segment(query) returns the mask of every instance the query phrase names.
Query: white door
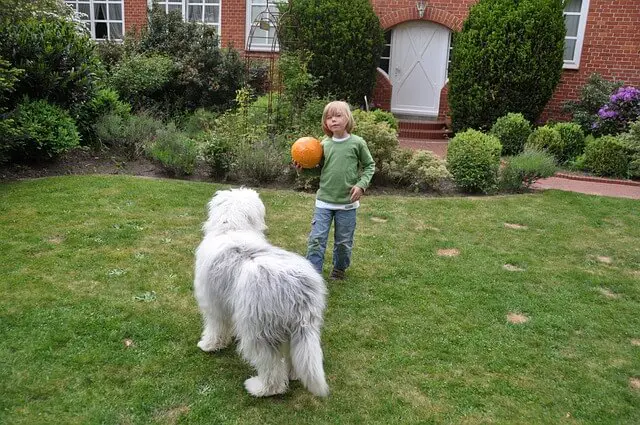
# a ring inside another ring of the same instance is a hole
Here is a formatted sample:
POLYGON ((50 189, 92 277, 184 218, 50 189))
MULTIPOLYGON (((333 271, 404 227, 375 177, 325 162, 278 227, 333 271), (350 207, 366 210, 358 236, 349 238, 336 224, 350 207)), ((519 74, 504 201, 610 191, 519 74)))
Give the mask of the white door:
POLYGON ((446 68, 448 59, 450 32, 448 28, 432 22, 420 21, 413 21, 396 26, 392 31, 391 53, 389 75, 392 85, 391 111, 395 113, 423 116, 438 116, 440 93, 446 82, 446 68))

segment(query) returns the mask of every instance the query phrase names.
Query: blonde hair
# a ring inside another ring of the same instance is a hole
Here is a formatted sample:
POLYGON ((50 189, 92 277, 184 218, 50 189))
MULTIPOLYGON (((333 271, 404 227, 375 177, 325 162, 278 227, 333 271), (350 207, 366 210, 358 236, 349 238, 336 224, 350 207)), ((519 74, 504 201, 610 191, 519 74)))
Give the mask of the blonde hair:
POLYGON ((326 135, 331 137, 333 133, 326 125, 327 118, 333 116, 337 114, 341 114, 347 118, 346 129, 347 133, 351 133, 354 126, 354 120, 349 106, 347 102, 341 101, 332 101, 325 106, 322 116, 322 125, 323 131, 326 135))

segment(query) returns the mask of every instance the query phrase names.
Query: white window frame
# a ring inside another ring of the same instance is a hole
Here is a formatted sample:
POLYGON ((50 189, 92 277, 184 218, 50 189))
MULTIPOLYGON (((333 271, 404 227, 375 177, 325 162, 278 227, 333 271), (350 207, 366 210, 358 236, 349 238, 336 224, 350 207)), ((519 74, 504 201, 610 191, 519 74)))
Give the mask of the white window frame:
POLYGON ((577 32, 576 36, 571 36, 565 35, 565 40, 575 40, 574 54, 572 60, 564 60, 564 69, 578 69, 580 64, 581 55, 585 32, 590 0, 582 0, 581 9, 579 12, 564 12, 563 16, 578 16, 579 20, 577 32))
MULTIPOLYGON (((252 14, 253 6, 257 6, 266 7, 267 3, 267 0, 246 0, 245 44, 246 50, 259 52, 262 51, 271 51, 273 47, 276 52, 279 51, 279 42, 276 40, 274 45, 272 38, 267 38, 267 43, 257 43, 253 39, 251 45, 249 45, 249 40, 253 23, 252 14)), ((288 0, 268 0, 269 6, 273 5, 275 8, 275 14, 277 14, 277 3, 288 3, 288 0)), ((256 31, 263 31, 258 28, 254 29, 254 36, 256 31)))
POLYGON ((125 34, 125 27, 124 0, 65 0, 66 4, 71 7, 77 12, 79 12, 78 7, 79 4, 88 4, 90 12, 88 16, 83 15, 80 17, 82 21, 86 23, 92 39, 99 41, 103 40, 122 41, 125 34), (107 19, 96 20, 94 4, 105 4, 107 9, 107 19), (109 19, 109 5, 120 5, 121 11, 121 19, 109 19), (106 23, 107 29, 107 38, 96 38, 96 23, 106 23), (111 24, 120 24, 122 33, 121 37, 117 38, 111 36, 111 24))
MULTIPOLYGON (((216 29, 216 33, 219 40, 221 36, 222 22, 222 0, 194 0, 194 3, 190 3, 190 0, 157 0, 157 5, 163 9, 167 14, 169 10, 169 5, 180 5, 180 9, 175 10, 180 10, 183 20, 187 21, 187 14, 189 5, 207 6, 218 6, 218 16, 217 23, 204 22, 204 8, 203 11, 203 15, 202 19, 195 21, 190 21, 206 25, 212 26, 216 29)), ((153 6, 152 0, 148 0, 149 9, 153 6)))

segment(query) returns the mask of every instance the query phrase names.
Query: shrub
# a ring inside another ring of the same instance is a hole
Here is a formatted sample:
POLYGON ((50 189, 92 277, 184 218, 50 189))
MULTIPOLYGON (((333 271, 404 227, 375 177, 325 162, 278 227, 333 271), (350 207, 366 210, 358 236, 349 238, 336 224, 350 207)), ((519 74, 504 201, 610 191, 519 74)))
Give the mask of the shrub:
POLYGON ((166 128, 158 131, 155 139, 148 148, 147 152, 150 157, 160 162, 163 168, 171 174, 179 176, 192 174, 195 168, 197 159, 197 150, 195 142, 184 133, 177 130, 174 123, 170 123, 166 128))
MULTIPOLYGON (((581 89, 579 101, 569 101, 565 103, 563 110, 573 115, 572 121, 580 125, 584 133, 587 134, 594 132, 593 125, 596 121, 598 117, 597 115, 598 111, 603 105, 609 101, 610 95, 622 85, 622 82, 617 82, 605 80, 598 73, 592 73, 585 84, 581 89)), ((595 131, 596 135, 599 132, 595 131)))
POLYGON ((430 151, 405 149, 400 147, 394 153, 390 161, 384 164, 382 168, 381 173, 395 185, 408 188, 416 192, 434 190, 438 190, 442 181, 451 178, 451 174, 446 167, 446 162, 430 151))
POLYGON ((116 67, 125 57, 125 45, 116 41, 104 40, 96 43, 95 48, 96 53, 108 73, 111 73, 116 67))
POLYGON ((481 0, 472 7, 460 33, 455 34, 449 75, 448 98, 451 110, 453 130, 460 131, 468 128, 489 129, 496 119, 510 112, 521 112, 529 122, 535 122, 550 99, 562 73, 565 30, 562 2, 555 0, 481 0))
POLYGON ((27 18, 18 22, 0 20, 0 56, 7 60, 16 68, 23 69, 24 73, 15 84, 13 100, 7 105, 11 110, 21 98, 26 96, 32 99, 44 99, 65 109, 85 102, 92 98, 97 88, 96 83, 103 71, 94 50, 94 43, 86 34, 78 32, 75 23, 52 15, 45 18, 27 18))
POLYGON ((78 132, 74 122, 67 112, 58 106, 49 103, 45 100, 34 100, 24 99, 18 106, 14 117, 16 134, 11 147, 11 155, 14 159, 34 161, 52 159, 79 145, 80 140, 78 132))
POLYGON ((629 178, 640 178, 640 119, 630 124, 629 132, 623 134, 619 136, 620 140, 625 143, 629 153, 629 178))
POLYGON ((533 131, 527 140, 526 146, 536 150, 549 152, 559 162, 563 156, 564 148, 561 136, 558 130, 548 124, 537 128, 533 131))
POLYGON ((10 63, 4 60, 0 56, 0 165, 9 159, 9 153, 12 148, 13 139, 17 134, 14 121, 4 105, 6 104, 8 97, 14 90, 14 86, 23 70, 11 67, 10 63))
POLYGON ((562 151, 561 158, 558 158, 559 163, 564 163, 573 159, 583 153, 585 142, 585 135, 582 129, 578 124, 571 122, 562 122, 554 125, 553 128, 559 132, 561 139, 562 151))
POLYGON ((449 142, 447 156, 447 167, 450 172, 457 187, 466 192, 481 192, 488 193, 496 189, 500 157, 502 147, 498 139, 494 136, 484 134, 476 130, 470 129, 458 134, 449 142))
POLYGON ((631 86, 619 88, 615 93, 611 95, 608 102, 598 110, 598 116, 592 128, 602 134, 619 134, 625 132, 629 127, 630 123, 640 118, 640 90, 631 86))
POLYGON ((586 145, 584 153, 584 164, 587 169, 599 176, 627 178, 629 162, 627 147, 618 137, 607 135, 592 140, 586 145))
POLYGON ((105 145, 122 153, 129 159, 134 159, 140 157, 144 152, 148 144, 155 139, 157 131, 163 129, 163 123, 146 113, 141 113, 127 117, 123 117, 113 113, 109 113, 99 118, 95 127, 98 140, 105 145))
POLYGON ((355 106, 364 103, 364 95, 369 96, 375 83, 376 70, 384 43, 384 35, 378 18, 369 0, 321 0, 308 0, 306 1, 293 1, 283 6, 287 13, 282 13, 278 35, 282 51, 289 52, 309 51, 313 56, 308 65, 308 72, 319 79, 317 94, 321 97, 338 93, 355 106))
POLYGON ((127 103, 120 100, 117 92, 110 88, 103 88, 98 91, 94 97, 84 104, 75 109, 75 120, 82 137, 82 143, 85 145, 93 143, 98 141, 95 127, 99 117, 111 113, 120 116, 124 119, 128 118, 131 112, 131 106, 127 103))
POLYGON ((219 48, 219 40, 214 27, 193 22, 185 22, 179 12, 166 14, 163 8, 155 7, 149 13, 149 22, 140 35, 139 40, 130 47, 136 53, 147 55, 156 54, 170 57, 177 66, 177 78, 172 81, 172 88, 166 89, 167 107, 171 107, 171 111, 194 110, 200 108, 207 108, 222 110, 232 105, 237 91, 244 83, 244 66, 239 54, 234 48, 219 48))
POLYGON ((394 115, 390 112, 379 109, 375 109, 370 111, 371 115, 373 116, 374 122, 385 122, 394 130, 398 131, 398 122, 394 115))
POLYGON ((215 125, 215 121, 219 114, 215 112, 201 108, 200 108, 187 116, 184 126, 186 133, 191 137, 195 136, 202 132, 207 132, 212 130, 215 125))
POLYGON ((294 52, 283 52, 278 61, 278 68, 279 76, 282 82, 284 96, 289 100, 294 107, 296 112, 300 112, 309 99, 315 97, 315 91, 318 81, 308 70, 312 56, 307 50, 301 50, 294 52))
POLYGON ((235 146, 233 142, 229 137, 219 137, 217 133, 209 131, 201 134, 197 138, 198 145, 201 146, 201 152, 205 162, 209 168, 211 175, 215 178, 219 178, 226 179, 236 161, 236 155, 235 146))
POLYGON ((491 128, 490 133, 499 139, 503 147, 502 155, 513 155, 521 153, 527 140, 532 131, 530 122, 520 113, 510 113, 497 119, 491 128))
POLYGON ((170 108, 168 91, 177 75, 177 69, 170 57, 162 55, 153 55, 149 56, 139 55, 134 55, 121 62, 115 69, 109 80, 109 85, 117 90, 124 99, 131 104, 135 111, 150 109, 157 110, 165 107, 170 108))
POLYGON ((236 161, 232 170, 232 177, 238 181, 253 183, 272 183, 284 177, 290 161, 288 153, 286 153, 275 144, 268 141, 259 141, 251 144, 244 144, 237 150, 236 161))
POLYGON ((525 151, 515 156, 508 159, 500 174, 500 188, 506 191, 517 192, 530 187, 536 180, 554 175, 556 168, 554 157, 549 153, 532 149, 526 149, 525 151))
POLYGON ((355 126, 353 132, 365 140, 376 164, 378 170, 382 164, 391 160, 392 154, 399 144, 396 131, 390 127, 387 121, 378 119, 379 115, 358 109, 353 111, 355 126))

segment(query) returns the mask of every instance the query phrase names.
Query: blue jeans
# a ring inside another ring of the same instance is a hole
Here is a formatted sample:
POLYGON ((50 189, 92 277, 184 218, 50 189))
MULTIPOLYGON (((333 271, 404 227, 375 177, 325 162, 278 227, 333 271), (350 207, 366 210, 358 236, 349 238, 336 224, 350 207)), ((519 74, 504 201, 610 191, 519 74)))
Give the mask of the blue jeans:
POLYGON ((322 273, 325 252, 330 229, 332 221, 334 222, 334 236, 333 265, 334 269, 346 270, 350 265, 356 221, 356 209, 346 210, 333 210, 316 207, 314 213, 311 225, 311 231, 309 235, 307 253, 306 257, 313 265, 318 272, 322 273))

